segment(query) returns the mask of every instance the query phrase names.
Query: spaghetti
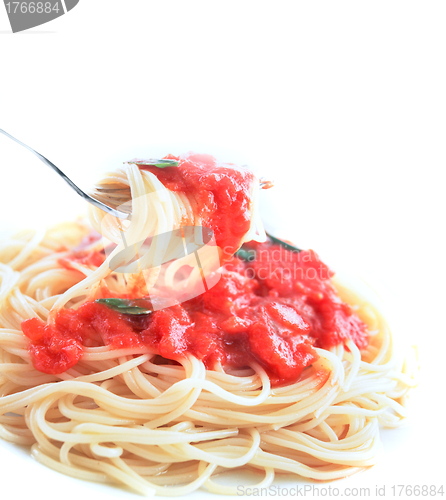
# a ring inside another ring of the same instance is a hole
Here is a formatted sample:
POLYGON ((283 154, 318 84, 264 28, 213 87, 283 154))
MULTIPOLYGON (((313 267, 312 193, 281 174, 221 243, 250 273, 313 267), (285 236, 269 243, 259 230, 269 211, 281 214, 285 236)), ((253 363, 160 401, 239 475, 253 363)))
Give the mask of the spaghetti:
MULTIPOLYGON (((57 326, 59 310, 80 311, 83 305, 103 296, 127 296, 137 283, 110 270, 109 262, 124 249, 121 231, 132 241, 177 229, 182 223, 197 224, 197 198, 191 191, 178 191, 162 182, 164 176, 130 165, 115 175, 112 180, 128 186, 132 203, 132 222, 124 228, 115 220, 104 220, 102 214, 93 210, 92 223, 114 245, 109 254, 101 254, 102 242, 89 236, 91 230, 83 223, 67 223, 43 233, 26 231, 0 246, 0 438, 29 447, 35 459, 64 474, 91 481, 123 484, 140 494, 183 495, 202 487, 213 493, 236 494, 236 488, 218 483, 218 474, 244 468, 262 473, 258 487, 269 487, 277 474, 292 474, 316 480, 331 480, 348 476, 376 463, 380 447, 379 426, 395 427, 406 417, 405 403, 408 390, 415 385, 415 362, 397 356, 390 329, 377 310, 330 278, 319 289, 331 296, 335 305, 349 303, 355 311, 347 313, 367 325, 367 344, 347 337, 331 345, 311 337, 303 322, 298 344, 309 343, 313 358, 287 379, 259 356, 247 357, 245 366, 229 357, 208 357, 187 350, 162 358, 156 346, 131 342, 118 345, 99 342, 95 336, 83 340, 81 358, 64 370, 36 370, 29 339, 24 334, 26 321, 42 321, 57 326), (147 193, 155 193, 147 204, 147 193)), ((258 223, 253 223, 255 207, 248 205, 249 221, 235 242, 221 231, 215 238, 224 267, 221 285, 249 266, 229 256, 245 241, 265 239, 258 223)), ((278 305, 280 293, 264 292, 257 291, 259 311, 268 311, 272 296, 278 305)), ((144 285, 150 289, 152 269, 144 262, 144 285)), ((130 256, 135 269, 145 257, 136 252, 130 256)), ((296 321, 282 309, 281 323, 296 321)), ((250 178, 247 191, 252 198, 256 180, 250 178)), ((280 303, 281 308, 291 307, 289 296, 280 303)), ((307 306, 306 320, 316 329, 307 306)), ((259 321, 240 316, 241 320, 254 324, 259 321)), ((56 350, 56 344, 46 348, 56 350)))

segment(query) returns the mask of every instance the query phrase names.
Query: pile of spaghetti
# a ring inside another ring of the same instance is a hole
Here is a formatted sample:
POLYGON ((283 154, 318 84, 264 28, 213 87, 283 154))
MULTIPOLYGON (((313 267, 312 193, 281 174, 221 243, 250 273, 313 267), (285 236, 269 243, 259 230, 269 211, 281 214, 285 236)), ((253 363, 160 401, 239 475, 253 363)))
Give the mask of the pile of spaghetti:
POLYGON ((334 281, 332 273, 312 251, 299 251, 265 236, 257 215, 258 181, 250 171, 216 162, 211 156, 190 154, 177 158, 178 166, 160 169, 134 161, 102 181, 127 196, 133 215, 127 224, 93 209, 89 219, 103 240, 85 223, 68 223, 45 232, 25 231, 0 246, 0 438, 29 447, 37 460, 62 473, 87 480, 125 485, 142 494, 183 495, 202 486, 213 493, 236 494, 236 487, 225 485, 218 475, 242 468, 259 473, 259 487, 269 487, 277 474, 290 474, 318 480, 331 480, 348 476, 374 464, 381 446, 379 426, 396 427, 406 416, 405 402, 409 388, 415 385, 415 364, 397 355, 388 325, 373 307, 334 281), (204 227, 215 236, 205 247, 204 262, 218 255, 218 270, 193 263, 188 253, 181 265, 167 256, 171 239, 156 240, 156 235, 174 233, 184 227, 204 227), (204 274, 208 285, 203 293, 180 297, 204 274), (167 307, 153 307, 157 299, 171 300, 167 307), (177 276, 173 297, 167 292, 173 276, 177 276), (140 241, 150 242, 143 253, 140 241))

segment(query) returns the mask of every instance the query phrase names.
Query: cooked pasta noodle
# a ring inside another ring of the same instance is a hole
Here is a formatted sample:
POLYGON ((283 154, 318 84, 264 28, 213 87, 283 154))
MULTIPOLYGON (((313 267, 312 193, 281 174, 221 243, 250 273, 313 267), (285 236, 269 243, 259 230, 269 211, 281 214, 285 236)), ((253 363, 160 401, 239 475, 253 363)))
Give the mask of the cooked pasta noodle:
MULTIPOLYGON (((213 493, 236 494, 236 488, 219 483, 216 477, 221 473, 242 468, 259 472, 259 487, 269 487, 277 475, 286 473, 317 480, 331 480, 348 476, 374 464, 381 449, 379 426, 395 427, 406 417, 406 394, 415 385, 416 359, 398 356, 390 329, 378 310, 337 283, 337 287, 342 297, 356 308, 356 313, 367 324, 370 335, 369 345, 361 351, 350 341, 327 350, 316 348, 319 359, 303 371, 298 381, 287 385, 272 386, 264 368, 256 363, 237 371, 217 364, 211 371, 198 358, 188 355, 175 364, 160 363, 159 357, 147 347, 114 349, 109 346, 85 347, 82 357, 76 365, 59 374, 46 374, 34 369, 21 327, 22 321, 36 316, 47 322, 61 306, 76 307, 95 296, 101 285, 116 292, 123 291, 128 283, 110 270, 109 261, 123 249, 122 230, 129 242, 178 228, 186 213, 191 225, 197 224, 187 199, 166 189, 153 174, 130 165, 116 174, 112 181, 127 184, 131 191, 133 220, 125 227, 93 208, 91 215, 92 225, 116 246, 97 270, 78 262, 68 268, 61 263, 89 231, 84 223, 67 223, 43 233, 25 231, 0 246, 0 437, 17 444, 30 446, 34 458, 59 472, 85 480, 124 485, 141 494, 183 495, 202 487, 213 493)), ((257 220, 245 238, 263 237, 257 220)), ((98 248, 102 242, 92 241, 88 248, 98 248)))

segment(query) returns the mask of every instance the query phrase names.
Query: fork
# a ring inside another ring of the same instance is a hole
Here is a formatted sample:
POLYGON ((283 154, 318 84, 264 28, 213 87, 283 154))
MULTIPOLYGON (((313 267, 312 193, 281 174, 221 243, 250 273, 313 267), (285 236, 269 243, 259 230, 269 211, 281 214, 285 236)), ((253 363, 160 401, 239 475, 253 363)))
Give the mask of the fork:
MULTIPOLYGON (((113 184, 95 185, 93 196, 80 189, 70 178, 48 159, 1 128, 0 133, 14 141, 28 150, 40 159, 44 163, 51 168, 80 196, 89 203, 109 214, 121 219, 131 219, 131 213, 125 205, 123 209, 119 210, 115 207, 121 206, 123 202, 129 199, 128 192, 126 189, 113 187, 113 184), (98 197, 107 200, 107 204, 98 197)), ((139 160, 138 163, 159 167, 178 166, 178 162, 174 160, 163 159, 139 160)), ((272 181, 260 179, 260 188, 265 189, 269 189, 273 185, 272 181)), ((131 160, 129 163, 135 163, 131 160)))
MULTIPOLYGON (((122 190, 113 187, 109 185, 105 187, 95 186, 95 197, 87 193, 78 187, 70 178, 48 159, 33 149, 4 130, 0 128, 0 132, 4 135, 22 146, 31 152, 36 156, 44 163, 51 168, 79 195, 91 204, 105 212, 121 219, 130 219, 131 215, 129 211, 119 210, 115 208, 123 203, 122 190), (98 199, 99 196, 107 199, 108 204, 98 199), (110 202, 114 202, 114 206, 110 206, 110 202)), ((154 166, 177 166, 178 162, 171 160, 145 160, 143 164, 154 166)))

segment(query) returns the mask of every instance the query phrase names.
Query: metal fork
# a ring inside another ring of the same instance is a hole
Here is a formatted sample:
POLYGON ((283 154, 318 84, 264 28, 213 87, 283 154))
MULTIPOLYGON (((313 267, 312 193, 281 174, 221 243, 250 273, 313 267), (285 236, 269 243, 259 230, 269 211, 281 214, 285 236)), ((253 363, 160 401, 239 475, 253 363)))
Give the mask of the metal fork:
MULTIPOLYGON (((130 194, 128 189, 113 187, 113 184, 108 184, 98 185, 94 187, 94 196, 87 193, 78 187, 70 178, 48 159, 33 149, 2 129, 0 129, 0 133, 4 135, 22 146, 38 157, 41 161, 51 168, 79 195, 89 203, 105 212, 121 219, 131 219, 131 213, 127 211, 125 206, 123 210, 119 210, 115 207, 122 205, 125 201, 129 200, 130 194), (106 203, 97 198, 107 199, 106 203), (111 203, 115 206, 110 206, 111 203)), ((165 166, 172 165, 177 165, 178 163, 172 160, 166 160, 142 160, 138 163, 157 166, 161 165, 165 166)), ((260 187, 263 189, 269 189, 274 184, 270 181, 260 179, 260 187)), ((127 163, 134 163, 132 161, 127 163)))
MULTIPOLYGON (((86 201, 105 212, 121 219, 130 219, 131 215, 130 212, 119 210, 116 207, 121 205, 125 200, 122 195, 124 194, 121 190, 115 189, 110 185, 104 186, 99 185, 94 187, 94 196, 85 192, 76 185, 70 178, 48 159, 33 149, 4 130, 0 128, 0 132, 4 135, 27 149, 48 166, 52 168, 72 189, 86 201), (107 200, 107 203, 98 199, 99 196, 107 200), (114 206, 109 206, 112 202, 114 206)), ((164 162, 164 160, 153 160, 159 162, 164 162)))

